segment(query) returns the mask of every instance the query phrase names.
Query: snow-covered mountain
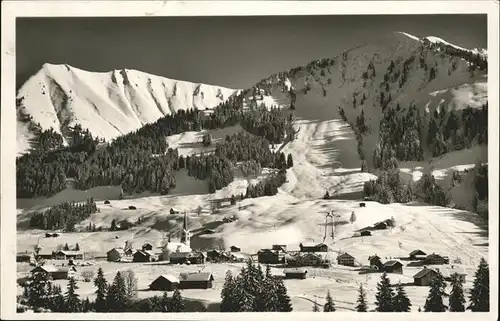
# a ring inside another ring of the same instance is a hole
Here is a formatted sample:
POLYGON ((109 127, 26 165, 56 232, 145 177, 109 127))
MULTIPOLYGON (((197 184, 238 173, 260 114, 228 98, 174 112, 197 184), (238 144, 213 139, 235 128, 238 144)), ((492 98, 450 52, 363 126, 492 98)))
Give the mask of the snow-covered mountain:
POLYGON ((85 71, 68 65, 46 64, 21 87, 17 95, 17 146, 18 154, 26 152, 30 146, 30 139, 33 135, 34 125, 38 123, 43 131, 52 127, 58 133, 63 133, 66 127, 78 124, 87 129, 94 135, 108 140, 137 129, 147 123, 153 122, 163 116, 181 109, 196 108, 200 109, 213 108, 236 92, 234 89, 175 80, 149 74, 135 70, 125 69, 102 73, 85 71))

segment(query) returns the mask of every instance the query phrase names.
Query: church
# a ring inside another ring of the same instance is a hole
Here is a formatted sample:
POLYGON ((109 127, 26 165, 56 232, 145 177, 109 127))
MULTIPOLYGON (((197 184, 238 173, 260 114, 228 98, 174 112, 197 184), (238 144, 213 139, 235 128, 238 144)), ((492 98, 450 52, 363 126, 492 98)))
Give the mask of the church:
POLYGON ((171 242, 169 236, 167 243, 162 247, 162 251, 161 260, 164 261, 170 261, 170 254, 174 252, 179 253, 188 253, 192 252, 190 245, 191 233, 188 228, 187 215, 188 214, 184 213, 184 217, 183 226, 181 233, 180 242, 171 242))

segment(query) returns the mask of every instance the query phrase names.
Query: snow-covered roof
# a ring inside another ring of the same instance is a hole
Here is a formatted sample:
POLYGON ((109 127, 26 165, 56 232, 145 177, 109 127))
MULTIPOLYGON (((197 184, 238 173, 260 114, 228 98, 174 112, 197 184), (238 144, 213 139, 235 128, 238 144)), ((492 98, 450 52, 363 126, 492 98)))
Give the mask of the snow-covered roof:
POLYGON ((168 274, 165 274, 161 275, 156 279, 163 278, 171 282, 172 283, 178 283, 180 282, 178 278, 172 275, 168 274))
POLYGON ((163 252, 164 251, 177 252, 178 249, 179 251, 180 252, 192 252, 192 250, 190 247, 183 243, 177 242, 170 242, 166 244, 162 247, 163 252))
POLYGON ((197 273, 180 273, 180 278, 179 276, 180 281, 187 282, 204 281, 208 281, 213 280, 213 276, 212 273, 206 272, 201 272, 197 273))

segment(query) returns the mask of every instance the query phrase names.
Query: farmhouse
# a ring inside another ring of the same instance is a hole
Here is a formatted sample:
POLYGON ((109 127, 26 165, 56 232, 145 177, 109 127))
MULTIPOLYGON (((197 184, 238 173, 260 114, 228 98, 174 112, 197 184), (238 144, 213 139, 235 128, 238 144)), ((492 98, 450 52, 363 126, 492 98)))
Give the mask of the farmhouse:
POLYGON ((419 249, 417 249, 409 253, 409 258, 412 260, 424 260, 426 256, 426 253, 419 249))
POLYGON ((328 251, 328 247, 327 245, 323 243, 319 244, 304 244, 300 243, 299 245, 301 253, 302 252, 326 252, 328 251))
POLYGON ((125 252, 123 248, 113 248, 107 252, 107 261, 112 262, 116 262, 120 261, 123 256, 125 256, 125 252))
POLYGON ((354 266, 355 258, 349 254, 348 253, 344 253, 337 256, 337 262, 339 265, 350 266, 354 266))
POLYGON ((171 208, 170 210, 170 214, 179 214, 180 212, 180 211, 174 208, 171 208))
POLYGON ((439 274, 435 270, 424 267, 423 269, 413 276, 414 280, 414 284, 418 286, 427 286, 429 285, 431 280, 439 274))
POLYGON ((453 274, 457 274, 461 282, 465 283, 466 279, 467 273, 463 267, 460 267, 455 265, 451 265, 451 266, 444 267, 441 272, 443 276, 446 281, 451 281, 453 274))
POLYGON ((378 222, 374 224, 374 228, 378 230, 388 229, 387 228, 387 223, 383 222, 378 222))
POLYGON ((446 257, 433 253, 429 255, 428 255, 425 260, 426 264, 433 265, 440 265, 447 264, 449 263, 449 259, 446 257))
POLYGON ((45 265, 41 266, 38 266, 31 270, 32 275, 34 273, 40 272, 44 274, 49 276, 52 280, 56 280, 67 279, 72 276, 76 273, 76 267, 72 266, 68 268, 58 268, 52 265, 45 265))
POLYGON ((157 260, 156 255, 152 252, 151 251, 137 250, 133 255, 133 262, 153 262, 157 260))
POLYGON ((35 255, 39 258, 47 260, 51 260, 53 258, 54 254, 54 252, 52 251, 44 250, 39 252, 35 255))
POLYGON ((179 287, 180 282, 178 278, 174 276, 170 275, 166 274, 168 275, 162 275, 160 276, 152 282, 149 286, 150 290, 159 291, 173 291, 179 287))
POLYGON ((361 231, 360 234, 360 236, 371 236, 371 232, 367 230, 363 231, 361 231))
POLYGON ((286 279, 305 279, 306 277, 307 271, 306 269, 296 268, 287 268, 283 270, 285 280, 286 279))
POLYGON ((198 273, 181 273, 179 279, 180 280, 179 287, 181 289, 205 289, 212 288, 214 278, 212 274, 207 272, 200 272, 198 273))
POLYGON ((183 243, 173 242, 169 242, 163 246, 162 249, 161 260, 165 261, 169 261, 172 253, 187 253, 192 252, 192 249, 187 245, 183 243))
POLYGON ((383 270, 388 273, 393 273, 402 274, 403 272, 403 264, 400 262, 396 260, 391 260, 386 262, 385 262, 383 266, 383 270))
POLYGON ((231 246, 230 249, 231 252, 240 252, 241 250, 242 249, 236 246, 231 246))
POLYGON ((261 249, 263 250, 258 251, 257 256, 258 254, 258 261, 259 263, 268 264, 275 264, 284 263, 285 261, 285 254, 286 253, 281 250, 261 249))
POLYGON ((145 251, 152 251, 153 249, 153 245, 151 243, 147 242, 142 245, 142 250, 145 251))
POLYGON ((83 260, 84 258, 84 253, 81 251, 71 251, 61 250, 54 253, 54 258, 58 260, 66 260, 70 259, 77 260, 83 260))
POLYGON ((231 205, 231 198, 220 198, 222 199, 218 199, 210 200, 211 205, 215 207, 215 208, 219 208, 223 206, 227 206, 231 205))
POLYGON ((368 259, 370 263, 370 267, 375 267, 379 270, 381 270, 383 266, 383 262, 382 264, 381 259, 378 255, 375 254, 375 255, 369 257, 368 259))
POLYGON ((366 203, 359 203, 359 207, 366 207, 366 203))
POLYGON ((205 262, 205 256, 200 252, 187 252, 181 253, 179 252, 175 252, 170 254, 170 258, 169 260, 171 264, 204 264, 205 262))

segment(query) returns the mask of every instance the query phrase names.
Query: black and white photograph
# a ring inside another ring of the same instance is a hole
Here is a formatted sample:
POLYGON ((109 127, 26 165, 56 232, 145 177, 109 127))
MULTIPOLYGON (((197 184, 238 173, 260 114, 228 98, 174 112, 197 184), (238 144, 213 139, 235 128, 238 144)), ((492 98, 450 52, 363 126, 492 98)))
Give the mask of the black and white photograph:
POLYGON ((2 318, 34 318, 81 313, 138 313, 147 319, 149 313, 163 313, 168 319, 190 312, 195 320, 215 313, 260 312, 352 312, 342 317, 357 317, 356 312, 372 312, 421 313, 422 319, 437 317, 425 312, 463 312, 466 320, 494 320, 498 315, 498 38, 498 1, 445 1, 432 13, 432 1, 408 2, 407 12, 385 11, 392 1, 351 1, 373 11, 363 14, 342 5, 343 1, 310 2, 304 1, 154 1, 90 1, 79 16, 76 2, 32 5, 33 14, 19 1, 5 1, 1 7, 9 10, 9 32, 2 16, 2 54, 10 62, 2 63, 2 225, 2 302, 2 318), (492 96, 493 110, 489 110, 489 91, 492 96), (131 11, 132 3, 143 10, 131 11))

